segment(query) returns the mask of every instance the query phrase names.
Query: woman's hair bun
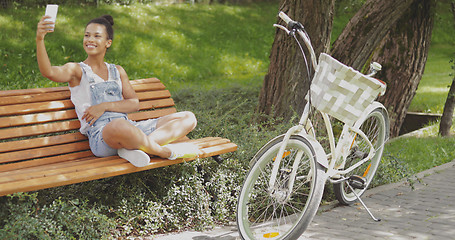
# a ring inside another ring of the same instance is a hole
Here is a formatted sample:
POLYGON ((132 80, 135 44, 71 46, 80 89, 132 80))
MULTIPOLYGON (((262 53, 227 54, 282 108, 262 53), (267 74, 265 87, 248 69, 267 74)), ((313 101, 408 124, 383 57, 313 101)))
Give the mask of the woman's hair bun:
POLYGON ((114 36, 114 31, 112 26, 114 25, 114 21, 112 16, 110 15, 104 15, 91 20, 87 23, 86 27, 90 24, 94 23, 95 24, 100 24, 104 26, 105 26, 108 35, 108 39, 113 40, 114 36))
POLYGON ((110 15, 104 15, 99 18, 103 18, 107 20, 111 25, 112 27, 114 25, 114 21, 112 16, 110 15))

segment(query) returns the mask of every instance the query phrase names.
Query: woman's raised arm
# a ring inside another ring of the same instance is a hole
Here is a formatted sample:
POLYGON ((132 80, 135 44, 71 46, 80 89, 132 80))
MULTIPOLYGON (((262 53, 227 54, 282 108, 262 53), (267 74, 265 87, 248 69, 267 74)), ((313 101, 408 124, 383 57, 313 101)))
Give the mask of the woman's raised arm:
POLYGON ((55 23, 48 21, 44 21, 51 17, 47 16, 43 16, 39 22, 37 28, 36 38, 37 50, 37 60, 41 74, 45 77, 53 81, 58 82, 68 82, 81 79, 76 77, 82 74, 80 69, 76 63, 68 63, 62 66, 52 66, 49 59, 44 42, 44 38, 46 34, 54 31, 51 25, 55 23))

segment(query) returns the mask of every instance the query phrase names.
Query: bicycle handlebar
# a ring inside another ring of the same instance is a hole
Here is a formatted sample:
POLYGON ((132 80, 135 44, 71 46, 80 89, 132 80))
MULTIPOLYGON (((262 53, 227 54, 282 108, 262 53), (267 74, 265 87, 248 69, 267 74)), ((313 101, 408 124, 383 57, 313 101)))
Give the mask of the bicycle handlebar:
MULTIPOLYGON (((310 39, 308 35, 304 29, 304 27, 300 22, 292 20, 287 14, 281 11, 279 13, 279 17, 287 24, 288 28, 277 24, 272 25, 283 30, 289 35, 290 35, 296 31, 301 37, 306 45, 310 52, 313 68, 316 69, 317 63, 317 61, 314 50, 311 43, 310 39), (288 30, 289 27, 292 31, 288 30)), ((373 61, 370 65, 370 72, 367 76, 371 77, 375 75, 378 71, 380 71, 382 67, 379 63, 373 61)))
POLYGON ((290 22, 294 21, 284 13, 285 12, 280 11, 279 16, 282 20, 286 22, 286 24, 290 25, 289 24, 289 22, 290 22))
MULTIPOLYGON (((304 29, 303 25, 299 22, 293 20, 283 12, 281 10, 279 13, 279 17, 283 20, 292 31, 290 31, 286 28, 280 25, 276 24, 273 25, 287 32, 288 36, 296 31, 300 36, 303 40, 310 53, 312 62, 313 69, 315 70, 317 65, 317 61, 316 56, 309 37, 307 33, 304 30, 304 29)), ((302 52, 303 54, 303 50, 302 48, 302 52)), ((297 42, 297 37, 296 40, 297 42)))

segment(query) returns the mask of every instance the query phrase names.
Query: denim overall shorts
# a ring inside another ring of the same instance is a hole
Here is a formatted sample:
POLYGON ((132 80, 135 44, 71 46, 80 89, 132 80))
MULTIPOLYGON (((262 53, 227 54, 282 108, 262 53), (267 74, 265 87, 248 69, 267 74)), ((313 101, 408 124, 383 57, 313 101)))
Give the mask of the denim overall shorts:
MULTIPOLYGON (((96 157, 104 157, 117 155, 117 150, 107 145, 104 140, 102 134, 103 129, 107 124, 115 119, 125 119, 138 128, 147 135, 151 134, 155 130, 158 119, 151 119, 137 122, 135 121, 129 120, 126 113, 114 112, 106 111, 90 128, 87 133, 91 150, 96 157)), ((122 91, 120 87, 121 81, 118 70, 114 64, 109 64, 109 80, 96 83, 94 77, 97 77, 89 66, 81 63, 80 65, 89 82, 89 86, 92 106, 105 102, 111 102, 124 100, 123 99, 122 91)))

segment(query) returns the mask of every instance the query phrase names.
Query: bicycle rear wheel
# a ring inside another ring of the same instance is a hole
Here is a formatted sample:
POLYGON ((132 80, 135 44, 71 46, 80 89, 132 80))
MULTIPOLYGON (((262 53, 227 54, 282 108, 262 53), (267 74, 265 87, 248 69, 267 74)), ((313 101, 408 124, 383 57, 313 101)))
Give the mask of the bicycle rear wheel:
MULTIPOLYGON (((364 132, 374 147, 375 153, 373 157, 343 177, 348 178, 353 175, 362 176, 366 181, 365 188, 361 189, 354 189, 355 193, 360 197, 365 191, 372 180, 378 168, 382 155, 385 142, 388 138, 389 126, 389 120, 387 114, 382 108, 378 107, 369 113, 367 117, 360 126, 360 130, 364 132)), ((362 137, 357 136, 351 146, 350 153, 347 158, 344 169, 346 169, 360 161, 368 154, 370 147, 362 137)), ((333 185, 336 198, 341 203, 345 205, 350 205, 357 200, 356 196, 348 186, 346 182, 342 182, 333 185)))
POLYGON ((266 145, 258 152, 256 161, 246 178, 240 194, 237 209, 237 222, 240 234, 243 239, 253 240, 254 239, 296 239, 303 233, 314 216, 318 208, 322 197, 325 179, 322 174, 324 174, 321 166, 317 163, 314 149, 309 141, 301 136, 295 135, 290 138, 281 162, 275 185, 271 191, 269 191, 269 182, 274 162, 280 147, 283 140, 283 136, 277 138, 266 145), (292 190, 289 192, 288 185, 290 180, 294 162, 296 158, 300 158, 300 163, 297 167, 297 172, 292 190))

